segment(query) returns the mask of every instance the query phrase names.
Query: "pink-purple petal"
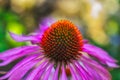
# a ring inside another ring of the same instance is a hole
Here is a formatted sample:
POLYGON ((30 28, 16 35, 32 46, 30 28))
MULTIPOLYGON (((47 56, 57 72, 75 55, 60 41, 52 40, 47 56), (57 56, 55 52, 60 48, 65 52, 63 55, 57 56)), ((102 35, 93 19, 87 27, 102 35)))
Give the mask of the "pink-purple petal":
POLYGON ((50 27, 53 22, 54 24, 54 20, 53 19, 49 17, 50 18, 45 18, 39 25, 39 32, 37 29, 37 31, 40 35, 44 35, 42 34, 50 27))
POLYGON ((38 30, 39 34, 43 35, 43 34, 49 27, 50 26, 40 24, 39 26, 40 28, 40 33, 38 30))
POLYGON ((10 77, 9 76, 9 80, 21 80, 29 70, 33 68, 33 65, 34 67, 37 62, 38 64, 38 60, 36 61, 31 61, 20 67, 12 73, 10 77))
POLYGON ((41 76, 44 71, 45 71, 48 64, 48 62, 47 61, 43 61, 40 65, 29 74, 26 80, 38 80, 41 76))
POLYGON ((61 64, 58 64, 53 77, 53 80, 58 80, 58 76, 60 65, 61 64))
POLYGON ((105 64, 109 66, 110 67, 118 67, 118 65, 116 65, 116 63, 117 61, 110 56, 109 56, 107 52, 98 47, 94 46, 90 44, 84 44, 83 49, 83 51, 88 53, 90 55, 94 57, 99 60, 102 64, 105 64), (109 65, 110 64, 112 65, 109 65))
POLYGON ((22 46, 20 47, 19 47, 7 50, 7 51, 0 53, 0 59, 4 57, 12 56, 17 54, 17 55, 23 52, 23 51, 32 50, 33 49, 34 50, 35 49, 36 50, 41 48, 38 46, 22 46))
POLYGON ((8 64, 18 58, 20 56, 15 56, 11 57, 6 60, 1 62, 0 65, 0 66, 4 66, 8 64))
POLYGON ((119 68, 120 66, 115 63, 111 62, 108 61, 108 63, 106 60, 106 64, 110 67, 115 68, 119 68))
POLYGON ((82 80, 92 80, 92 79, 89 74, 90 73, 86 73, 88 72, 77 62, 75 62, 75 67, 81 77, 82 80))
POLYGON ((32 55, 34 56, 30 56, 24 59, 17 64, 5 75, 1 77, 0 78, 1 79, 5 79, 11 76, 14 72, 27 63, 33 60, 39 56, 37 55, 32 55))
POLYGON ((67 77, 64 65, 62 65, 62 73, 60 79, 61 80, 68 80, 67 77))
POLYGON ((34 52, 40 49, 39 48, 38 46, 25 46, 22 48, 23 47, 16 48, 6 51, 1 54, 0 55, 0 60, 4 60, 0 63, 0 66, 4 66, 17 59, 24 56, 34 52))
POLYGON ((86 38, 85 40, 84 38, 83 43, 85 43, 85 44, 89 42, 86 38))
POLYGON ((14 33, 10 32, 11 37, 16 41, 19 42, 31 41, 38 42, 40 41, 38 37, 34 35, 30 35, 26 36, 22 35, 18 35, 14 33))
POLYGON ((41 80, 48 80, 50 76, 50 74, 54 64, 52 63, 50 64, 49 65, 49 66, 44 75, 43 79, 41 80))
POLYGON ((103 80, 111 80, 111 76, 107 69, 106 69, 98 63, 97 62, 93 60, 88 57, 82 57, 81 60, 85 66, 88 70, 88 72, 92 74, 93 76, 92 80, 93 79, 94 80, 98 79, 103 80))
POLYGON ((73 80, 79 80, 80 78, 79 76, 78 78, 76 71, 75 73, 75 69, 71 66, 73 65, 69 65, 69 68, 73 78, 73 80))

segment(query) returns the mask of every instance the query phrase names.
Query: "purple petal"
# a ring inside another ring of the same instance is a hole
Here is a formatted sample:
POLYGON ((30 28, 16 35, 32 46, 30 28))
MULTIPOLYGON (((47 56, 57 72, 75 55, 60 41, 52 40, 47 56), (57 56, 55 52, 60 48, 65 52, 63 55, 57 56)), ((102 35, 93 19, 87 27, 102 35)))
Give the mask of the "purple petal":
POLYGON ((86 38, 85 40, 84 38, 83 43, 85 43, 85 44, 89 42, 86 38))
POLYGON ((78 71, 81 76, 83 80, 95 80, 94 77, 93 73, 92 75, 91 73, 87 67, 85 66, 83 62, 79 61, 80 62, 76 62, 75 65, 77 67, 78 71))
POLYGON ((39 49, 39 46, 21 46, 23 47, 19 47, 7 50, 7 51, 0 53, 0 58, 3 57, 12 56, 27 50, 34 49, 39 49))
POLYGON ((109 57, 108 53, 100 48, 97 47, 90 44, 84 44, 83 49, 83 51, 88 53, 90 55, 96 58, 102 63, 108 65, 110 67, 118 67, 118 65, 116 65, 116 63, 117 61, 110 56, 109 57))
POLYGON ((62 65, 62 73, 60 79, 61 80, 67 80, 67 75, 66 74, 64 65, 62 65))
POLYGON ((74 80, 79 80, 80 78, 81 77, 78 78, 77 74, 72 66, 73 65, 69 65, 70 71, 72 75, 73 79, 74 80))
POLYGON ((106 64, 110 67, 115 68, 119 68, 120 66, 112 62, 106 62, 106 64))
POLYGON ((10 80, 21 80, 26 73, 32 68, 33 68, 33 65, 34 67, 37 62, 38 64, 38 61, 31 61, 27 63, 18 69, 13 72, 9 79, 10 80))
POLYGON ((11 57, 6 60, 1 62, 0 65, 0 66, 4 66, 8 64, 13 61, 19 57, 21 56, 13 56, 15 57, 11 57))
POLYGON ((52 18, 46 18, 40 23, 39 28, 40 32, 39 30, 38 33, 43 34, 45 30, 46 31, 51 25, 51 24, 55 22, 52 18))
POLYGON ((106 69, 95 61, 91 59, 88 57, 81 57, 81 63, 82 61, 84 65, 87 69, 87 72, 91 74, 92 75, 92 79, 95 80, 99 79, 102 80, 111 80, 111 76, 109 72, 106 70, 108 69, 106 69))
POLYGON ((32 35, 26 36, 22 35, 18 35, 14 33, 10 32, 11 37, 16 41, 18 42, 22 42, 29 41, 36 42, 36 43, 40 42, 39 36, 32 35))
POLYGON ((47 69, 42 80, 48 80, 52 69, 53 67, 53 63, 52 63, 50 64, 49 64, 48 71, 47 69))
POLYGON ((37 46, 23 46, 25 47, 20 47, 12 49, 6 51, 1 53, 0 56, 0 60, 4 60, 0 63, 0 66, 3 66, 8 64, 16 59, 17 59, 24 56, 39 50, 39 47, 37 46))
MULTIPOLYGON (((22 61, 15 65, 7 74, 1 77, 0 77, 0 79, 5 79, 8 78, 10 75, 13 75, 14 76, 14 74, 13 73, 15 73, 17 70, 18 72, 22 70, 20 70, 20 67, 21 69, 24 69, 24 67, 23 66, 25 66, 27 63, 29 63, 28 65, 30 65, 30 62, 31 64, 36 64, 36 62, 38 62, 39 60, 38 61, 34 61, 34 59, 38 57, 38 55, 32 55, 32 56, 30 56, 22 60, 22 61), (31 62, 32 62, 32 63, 31 62)), ((14 78, 13 80, 15 80, 14 78)), ((29 66, 26 66, 29 67, 29 66)), ((16 74, 18 74, 16 73, 16 74)), ((32 66, 31 66, 32 67, 32 66)), ((25 69, 26 69, 26 68, 25 69)))
POLYGON ((40 24, 39 27, 40 27, 40 31, 37 32, 42 35, 49 27, 50 26, 40 24))
POLYGON ((29 74, 26 80, 36 80, 40 79, 41 76, 46 69, 48 64, 48 63, 49 62, 45 61, 43 62, 35 69, 29 74))
POLYGON ((58 64, 53 77, 53 80, 58 80, 58 76, 60 65, 58 64))
POLYGON ((93 80, 90 75, 87 71, 88 70, 84 67, 83 63, 81 66, 78 62, 74 62, 75 64, 76 69, 81 77, 82 79, 83 80, 93 80), (83 66, 83 67, 82 68, 82 66, 83 66))

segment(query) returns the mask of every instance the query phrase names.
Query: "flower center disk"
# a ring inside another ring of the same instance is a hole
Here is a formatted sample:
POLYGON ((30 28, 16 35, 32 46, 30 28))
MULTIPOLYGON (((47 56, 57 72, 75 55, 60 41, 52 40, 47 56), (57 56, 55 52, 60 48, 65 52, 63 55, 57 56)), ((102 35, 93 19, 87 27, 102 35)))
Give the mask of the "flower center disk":
POLYGON ((76 26, 71 22, 67 20, 61 20, 59 21, 58 21, 52 24, 44 33, 41 40, 41 44, 40 42, 42 48, 43 48, 45 56, 56 62, 67 62, 71 60, 72 59, 77 59, 78 55, 81 55, 77 52, 80 51, 82 48, 83 43, 82 40, 82 36, 80 32, 76 26))

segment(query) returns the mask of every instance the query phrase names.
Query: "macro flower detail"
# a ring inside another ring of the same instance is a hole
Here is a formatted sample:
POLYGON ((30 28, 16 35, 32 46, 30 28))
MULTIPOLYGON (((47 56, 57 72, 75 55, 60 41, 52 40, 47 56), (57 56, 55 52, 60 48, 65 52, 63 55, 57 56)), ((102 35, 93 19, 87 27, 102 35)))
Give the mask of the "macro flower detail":
POLYGON ((0 66, 5 66, 16 60, 20 58, 22 58, 13 68, 4 75, 0 77, 0 80, 6 80, 4 79, 13 80, 110 80, 112 79, 110 74, 107 68, 115 68, 119 67, 116 63, 117 61, 111 57, 110 57, 108 53, 100 48, 88 43, 88 42, 84 40, 80 31, 73 23, 67 20, 60 20, 55 22, 51 20, 45 20, 43 24, 40 25, 40 29, 36 32, 34 34, 25 36, 26 35, 18 35, 11 32, 10 33, 11 37, 18 42, 29 41, 33 44, 32 45, 24 46, 11 49, 4 52, 0 53, 0 57, 1 63, 0 61, 0 66))
POLYGON ((41 46, 43 49, 46 57, 51 58, 51 60, 55 61, 56 62, 65 62, 70 61, 70 59, 74 58, 74 59, 78 57, 76 56, 81 55, 78 52, 79 50, 80 52, 83 45, 82 36, 80 32, 79 31, 76 26, 75 26, 70 22, 66 20, 62 20, 57 22, 53 24, 52 24, 50 28, 46 30, 41 40, 41 46))

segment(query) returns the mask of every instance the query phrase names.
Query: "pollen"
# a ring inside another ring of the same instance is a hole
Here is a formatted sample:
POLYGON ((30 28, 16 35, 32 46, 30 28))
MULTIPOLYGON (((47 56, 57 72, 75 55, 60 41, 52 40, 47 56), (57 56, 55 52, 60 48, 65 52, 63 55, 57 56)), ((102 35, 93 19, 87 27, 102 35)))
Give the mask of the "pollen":
POLYGON ((40 44, 43 49, 45 56, 52 60, 52 61, 59 62, 67 62, 72 60, 73 59, 77 59, 80 54, 79 51, 83 50, 82 49, 83 43, 82 36, 78 28, 71 22, 67 20, 60 20, 52 24, 51 25, 44 33, 41 40, 40 44))

